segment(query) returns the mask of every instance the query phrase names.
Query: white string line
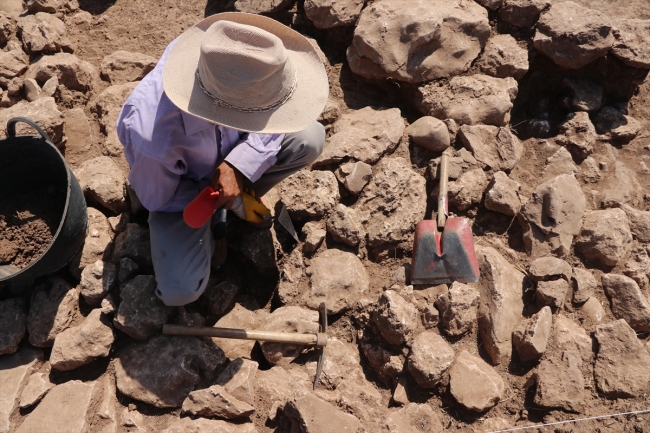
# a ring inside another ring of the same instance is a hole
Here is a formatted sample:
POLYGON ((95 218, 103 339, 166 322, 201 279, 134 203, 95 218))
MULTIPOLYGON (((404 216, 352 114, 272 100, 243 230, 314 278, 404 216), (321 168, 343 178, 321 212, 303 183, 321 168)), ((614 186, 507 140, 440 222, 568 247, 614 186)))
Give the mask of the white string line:
POLYGON ((606 415, 563 421, 553 422, 551 423, 534 425, 507 429, 488 432, 491 433, 502 433, 511 432, 530 429, 546 427, 565 424, 571 423, 575 423, 584 421, 610 418, 620 416, 642 414, 646 413, 650 413, 650 408, 649 410, 645 410, 629 412, 606 415))

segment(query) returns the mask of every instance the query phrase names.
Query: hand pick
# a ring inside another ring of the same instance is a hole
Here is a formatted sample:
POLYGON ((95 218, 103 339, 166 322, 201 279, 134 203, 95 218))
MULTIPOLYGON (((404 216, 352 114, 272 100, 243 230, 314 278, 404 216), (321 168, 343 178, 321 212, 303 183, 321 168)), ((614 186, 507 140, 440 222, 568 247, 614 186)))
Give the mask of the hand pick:
POLYGON ((213 214, 215 207, 216 201, 220 195, 218 191, 215 191, 209 186, 200 192, 198 196, 187 205, 183 212, 183 217, 186 224, 191 227, 196 229, 201 227, 207 223, 213 214))

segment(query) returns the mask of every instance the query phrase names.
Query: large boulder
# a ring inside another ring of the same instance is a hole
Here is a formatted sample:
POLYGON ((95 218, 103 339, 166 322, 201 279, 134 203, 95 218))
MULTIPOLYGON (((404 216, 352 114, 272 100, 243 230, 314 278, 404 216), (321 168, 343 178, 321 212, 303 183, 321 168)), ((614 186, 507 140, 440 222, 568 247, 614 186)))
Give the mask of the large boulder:
POLYGON ((126 82, 126 83, 113 85, 107 88, 98 95, 89 105, 92 112, 96 113, 101 127, 102 131, 106 136, 103 146, 107 154, 114 157, 123 155, 123 147, 117 134, 117 129, 115 126, 122 106, 137 84, 134 82, 126 82))
POLYGON ((69 328, 57 335, 55 339, 50 358, 50 363, 54 369, 64 371, 71 370, 91 362, 97 358, 108 356, 114 339, 114 335, 110 320, 103 316, 100 309, 94 309, 86 318, 80 326, 69 328))
POLYGON ((79 312, 79 289, 73 288, 59 276, 53 276, 45 284, 37 286, 31 297, 30 306, 27 322, 27 328, 30 344, 39 347, 51 347, 57 335, 69 327, 79 312))
POLYGON ((215 371, 226 362, 223 351, 212 343, 195 337, 158 335, 145 342, 138 342, 125 347, 118 352, 115 367, 117 387, 121 393, 129 397, 161 408, 180 407, 188 394, 201 384, 204 376, 210 383, 215 377, 215 371), (156 367, 152 368, 153 359, 156 367))
POLYGON ((617 208, 600 210, 590 211, 585 214, 584 220, 580 234, 576 241, 576 247, 587 259, 596 261, 606 266, 614 266, 630 252, 632 245, 632 236, 627 217, 624 211, 617 208))
POLYGON ((571 350, 579 353, 583 361, 589 362, 593 359, 592 344, 592 340, 585 329, 564 315, 560 314, 555 316, 553 326, 553 336, 554 344, 559 351, 571 350))
POLYGON ((0 51, 0 85, 6 88, 13 79, 23 73, 29 67, 29 57, 21 48, 8 51, 0 51))
POLYGON ((15 353, 19 344, 26 332, 27 315, 25 311, 25 305, 23 298, 11 298, 0 302, 0 328, 2 331, 0 334, 0 355, 3 355, 15 353))
POLYGON ((31 65, 24 78, 34 78, 40 83, 44 83, 51 78, 56 76, 60 84, 70 90, 82 92, 86 92, 91 89, 92 85, 98 74, 95 68, 88 62, 82 60, 73 54, 65 53, 58 53, 51 56, 44 56, 37 62, 31 65))
MULTIPOLYGON (((53 97, 46 97, 32 102, 26 103, 21 102, 11 107, 0 110, 0 138, 6 136, 6 125, 8 120, 14 117, 22 116, 30 119, 39 125, 48 135, 54 144, 60 143, 63 137, 64 123, 63 115, 59 110, 53 97)), ((33 129, 23 122, 16 125, 16 135, 34 135, 33 129)))
POLYGON ((0 393, 0 431, 5 432, 11 431, 14 426, 14 412, 21 391, 27 383, 30 376, 42 363, 43 359, 43 350, 27 346, 10 355, 4 356, 0 358, 0 393))
POLYGON ((553 4, 550 9, 541 15, 537 25, 537 30, 533 42, 536 49, 547 56, 561 67, 572 69, 579 68, 606 54, 614 41, 611 31, 612 27, 610 20, 606 15, 596 10, 587 8, 571 1, 566 1, 553 4))
POLYGON ((507 363, 512 353, 512 334, 521 318, 524 305, 522 298, 524 287, 524 275, 514 267, 492 247, 477 247, 477 254, 480 270, 479 290, 481 295, 481 300, 478 312, 479 331, 483 345, 488 353, 493 364, 497 365, 503 362, 507 363))
POLYGON ((411 168, 411 163, 400 157, 383 158, 375 167, 375 175, 366 187, 354 208, 368 214, 368 222, 365 227, 368 234, 368 245, 372 248, 379 247, 386 244, 396 245, 403 242, 411 242, 415 225, 424 218, 427 199, 425 179, 411 168))
POLYGON ((432 330, 428 330, 421 333, 415 338, 411 346, 411 352, 408 359, 408 370, 418 384, 424 388, 433 388, 440 383, 445 381, 445 377, 455 358, 455 352, 451 345, 444 340, 439 334, 432 330))
POLYGON ((510 35, 503 34, 493 35, 488 41, 481 57, 477 62, 477 64, 483 73, 491 76, 501 78, 512 77, 518 80, 522 78, 527 72, 529 68, 528 55, 528 50, 518 45, 517 41, 510 35))
POLYGON ((564 256, 568 255, 574 238, 580 231, 582 220, 586 207, 586 198, 574 175, 563 174, 550 179, 537 187, 529 200, 522 209, 518 217, 520 223, 524 229, 523 238, 525 247, 528 253, 535 257, 552 253, 559 256, 564 256))
POLYGON ((75 173, 84 194, 88 201, 92 203, 96 203, 110 211, 116 213, 124 211, 127 207, 125 185, 126 180, 122 171, 112 159, 106 156, 99 156, 83 163, 75 173))
POLYGON ((304 220, 310 218, 317 218, 321 217, 338 203, 340 197, 337 178, 332 172, 326 171, 308 171, 302 170, 286 179, 280 185, 280 194, 282 202, 285 204, 290 215, 295 220, 304 220))
POLYGON ((615 24, 618 31, 613 33, 614 40, 611 53, 627 65, 635 68, 650 69, 650 48, 647 43, 650 38, 650 20, 645 19, 618 19, 615 24))
POLYGON ((611 274, 603 274, 602 279, 603 287, 611 302, 611 309, 614 316, 618 319, 624 319, 636 332, 646 332, 650 331, 650 303, 635 281, 632 279, 623 275, 611 274))
POLYGON ((141 53, 119 50, 103 58, 101 65, 101 77, 115 85, 140 80, 154 68, 157 62, 156 58, 141 53))
POLYGON ((62 51, 72 52, 73 48, 71 43, 67 36, 67 31, 64 22, 52 14, 43 12, 39 12, 33 15, 29 15, 21 16, 17 21, 17 26, 21 35, 22 41, 24 46, 29 53, 34 54, 42 52, 50 54, 62 51))
POLYGON ((599 346, 594 371, 594 377, 598 391, 609 398, 635 398, 650 392, 650 371, 647 367, 650 363, 650 354, 639 340, 634 331, 624 320, 620 320, 597 326, 595 336, 599 346))
MULTIPOLYGON (((316 334, 319 330, 318 320, 319 316, 317 312, 294 306, 285 306, 277 309, 270 314, 264 321, 258 329, 260 331, 285 332, 292 332, 316 334)), ((287 366, 301 353, 305 346, 300 344, 293 344, 269 342, 261 342, 260 345, 263 354, 269 363, 276 365, 287 366)))
POLYGON ((156 295, 156 286, 155 277, 151 275, 139 275, 123 286, 120 291, 121 303, 113 321, 116 328, 124 332, 134 339, 141 340, 146 340, 162 328, 162 325, 166 323, 170 317, 172 312, 172 308, 165 305, 156 295))
POLYGON ((499 374, 488 364, 479 357, 471 354, 464 349, 459 355, 449 371, 450 377, 450 393, 458 403, 467 409, 477 412, 482 412, 496 405, 505 396, 505 385, 503 380, 499 374))
POLYGON ((313 309, 318 309, 321 302, 326 302, 329 314, 338 314, 351 308, 359 298, 365 294, 369 286, 369 281, 367 273, 360 259, 354 254, 335 249, 329 249, 311 260, 311 264, 306 273, 310 278, 311 287, 306 304, 313 309))
POLYGON ((481 124, 500 126, 505 126, 509 123, 511 109, 519 87, 514 77, 498 78, 477 74, 473 75, 454 77, 445 82, 434 82, 418 88, 415 97, 415 104, 423 114, 432 116, 441 119, 451 118, 460 124, 474 125, 481 124))
POLYGON ((305 13, 309 19, 313 22, 316 27, 326 29, 343 26, 350 26, 355 24, 359 16, 364 5, 364 0, 338 0, 334 1, 328 0, 306 0, 304 6, 305 13))
POLYGON ((374 165, 386 152, 392 152, 397 146, 403 134, 405 127, 400 110, 396 108, 381 110, 376 110, 371 107, 365 108, 342 115, 332 128, 332 134, 327 140, 323 152, 316 162, 317 165, 330 164, 351 157, 355 160, 374 165))
POLYGON ((582 361, 578 353, 574 351, 564 351, 561 358, 551 357, 542 361, 535 371, 533 377, 537 385, 534 399, 534 403, 544 408, 553 409, 559 408, 572 412, 581 412, 584 406, 585 394, 585 387, 584 378, 581 371, 582 361))
POLYGON ((464 125, 459 128, 458 136, 466 149, 470 151, 476 160, 493 170, 497 171, 502 170, 509 171, 514 167, 521 157, 523 153, 523 145, 515 135, 508 128, 485 125, 464 125))
POLYGON ((491 33, 486 10, 473 2, 458 0, 449 1, 441 0, 413 0, 406 9, 402 0, 379 0, 363 10, 355 31, 353 42, 347 53, 348 61, 353 72, 368 78, 388 78, 411 83, 418 83, 460 74, 468 69, 475 58, 479 55, 491 33))

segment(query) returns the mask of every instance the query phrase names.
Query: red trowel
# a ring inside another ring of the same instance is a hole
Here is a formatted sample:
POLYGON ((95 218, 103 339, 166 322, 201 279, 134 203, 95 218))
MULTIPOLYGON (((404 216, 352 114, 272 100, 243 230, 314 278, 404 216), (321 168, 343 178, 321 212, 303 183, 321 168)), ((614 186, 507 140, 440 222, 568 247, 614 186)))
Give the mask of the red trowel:
POLYGON ((213 214, 215 210, 216 201, 220 195, 219 191, 215 191, 209 186, 200 192, 200 194, 186 206, 183 212, 183 218, 187 225, 193 228, 199 228, 206 224, 213 214))
POLYGON ((464 218, 448 218, 447 185, 447 179, 448 155, 443 153, 438 170, 440 181, 437 220, 423 220, 418 223, 415 230, 414 251, 411 267, 411 284, 436 284, 451 283, 456 281, 464 283, 478 282, 479 278, 479 269, 470 226, 464 218))

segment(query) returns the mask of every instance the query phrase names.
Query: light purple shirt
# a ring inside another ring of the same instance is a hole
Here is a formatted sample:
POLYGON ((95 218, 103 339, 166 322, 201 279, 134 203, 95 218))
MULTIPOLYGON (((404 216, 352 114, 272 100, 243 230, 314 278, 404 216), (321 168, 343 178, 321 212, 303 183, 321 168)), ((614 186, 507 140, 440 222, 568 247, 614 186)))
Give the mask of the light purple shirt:
POLYGON ((168 46, 156 66, 135 88, 121 109, 116 125, 119 138, 125 149, 125 156, 131 168, 128 179, 145 208, 151 211, 180 212, 205 187, 209 185, 216 168, 222 161, 226 160, 252 182, 256 182, 266 170, 275 164, 284 134, 266 134, 246 133, 211 123, 182 111, 173 104, 165 94, 162 81, 164 65, 170 51, 177 40, 173 40, 168 46))

